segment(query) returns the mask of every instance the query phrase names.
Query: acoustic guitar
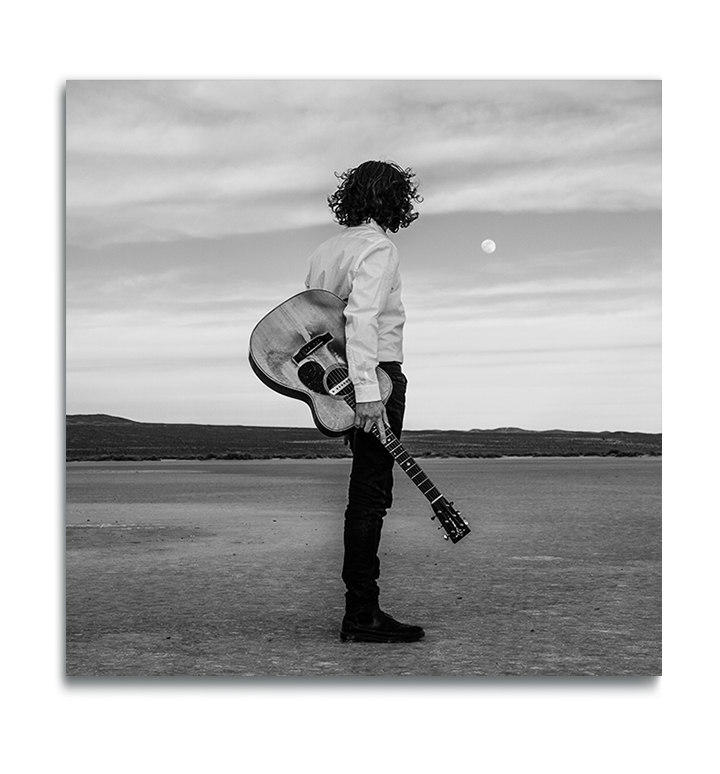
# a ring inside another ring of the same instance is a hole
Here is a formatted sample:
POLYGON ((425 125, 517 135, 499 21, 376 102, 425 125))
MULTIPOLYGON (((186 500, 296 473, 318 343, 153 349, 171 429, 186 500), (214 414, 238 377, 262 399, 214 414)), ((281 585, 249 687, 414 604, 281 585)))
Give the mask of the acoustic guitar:
MULTIPOLYGON (((265 385, 276 392, 305 402, 310 408, 315 425, 323 434, 336 437, 345 434, 354 426, 355 410, 355 394, 349 375, 345 352, 345 301, 327 290, 315 289, 302 292, 290 298, 265 315, 252 330, 249 347, 249 361, 254 372, 265 385)), ((470 532, 470 527, 453 505, 434 485, 386 423, 386 449, 432 505, 433 519, 437 518, 445 533, 443 537, 456 543, 470 532)), ((378 367, 377 374, 382 401, 386 402, 392 390, 392 382, 387 373, 378 367)), ((374 426, 373 433, 380 440, 379 430, 374 426)))

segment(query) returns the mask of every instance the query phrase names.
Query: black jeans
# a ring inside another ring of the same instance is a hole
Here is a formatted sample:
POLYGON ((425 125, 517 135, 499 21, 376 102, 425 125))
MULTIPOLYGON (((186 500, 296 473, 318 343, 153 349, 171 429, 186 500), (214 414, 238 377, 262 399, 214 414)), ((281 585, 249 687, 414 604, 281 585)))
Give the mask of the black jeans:
MULTIPOLYGON (((380 573, 380 563, 378 553, 383 520, 392 503, 393 471, 394 459, 373 434, 353 429, 349 434, 353 457, 344 527, 344 557, 342 578, 346 586, 346 612, 351 614, 377 607, 379 591, 377 583, 380 573)), ((393 390, 386 404, 386 410, 390 427, 397 437, 401 436, 405 407, 407 381, 401 370, 400 362, 383 362, 378 365, 392 378, 393 390)))

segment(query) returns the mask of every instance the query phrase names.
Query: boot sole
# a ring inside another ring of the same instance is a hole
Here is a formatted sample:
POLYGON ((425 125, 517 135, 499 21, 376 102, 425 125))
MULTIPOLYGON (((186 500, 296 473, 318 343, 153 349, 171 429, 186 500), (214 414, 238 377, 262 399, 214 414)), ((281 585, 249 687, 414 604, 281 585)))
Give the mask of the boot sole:
POLYGON ((425 636, 424 632, 403 635, 399 634, 394 635, 388 634, 360 633, 348 633, 340 631, 340 638, 342 642, 364 642, 387 643, 414 642, 418 641, 425 636))

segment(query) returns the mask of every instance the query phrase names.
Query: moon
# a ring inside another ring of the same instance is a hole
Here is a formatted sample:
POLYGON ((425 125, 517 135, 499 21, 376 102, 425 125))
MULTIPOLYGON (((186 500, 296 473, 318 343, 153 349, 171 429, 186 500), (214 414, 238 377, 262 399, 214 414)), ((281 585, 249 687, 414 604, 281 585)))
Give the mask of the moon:
POLYGON ((481 247, 484 252, 489 254, 494 252, 496 248, 496 245, 494 241, 490 239, 486 239, 481 243, 481 247))

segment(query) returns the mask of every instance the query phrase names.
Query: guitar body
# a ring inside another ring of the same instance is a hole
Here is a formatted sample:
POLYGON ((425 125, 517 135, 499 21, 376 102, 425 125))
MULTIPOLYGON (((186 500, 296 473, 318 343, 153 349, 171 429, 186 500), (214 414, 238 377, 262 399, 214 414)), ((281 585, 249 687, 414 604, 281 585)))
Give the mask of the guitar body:
MULTIPOLYGON (((279 393, 305 402, 310 407, 314 422, 321 432, 329 436, 341 436, 354 426, 355 411, 344 398, 344 388, 349 382, 345 348, 345 334, 344 301, 329 291, 317 289, 305 291, 290 298, 268 313, 255 327, 250 337, 249 360, 254 372, 265 385, 279 393)), ((378 368, 377 372, 382 401, 387 401, 392 389, 392 381, 384 371, 378 368)))

